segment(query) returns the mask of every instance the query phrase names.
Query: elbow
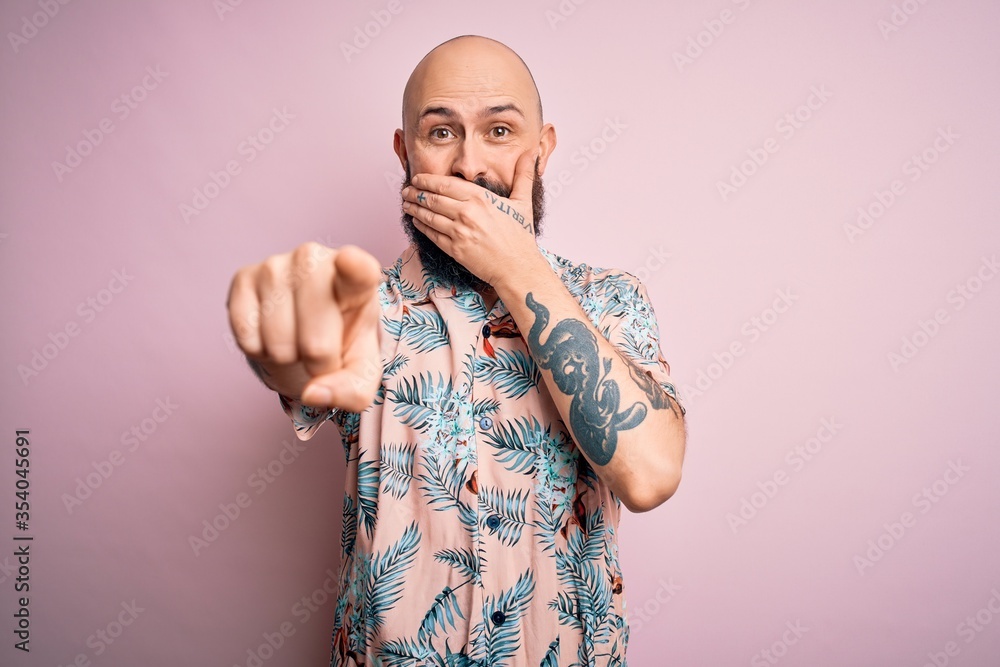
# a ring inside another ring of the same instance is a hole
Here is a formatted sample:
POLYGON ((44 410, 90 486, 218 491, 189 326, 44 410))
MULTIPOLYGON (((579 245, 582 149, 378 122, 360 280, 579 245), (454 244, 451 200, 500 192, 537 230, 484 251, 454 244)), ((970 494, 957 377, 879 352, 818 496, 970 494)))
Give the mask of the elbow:
POLYGON ((680 469, 656 475, 656 477, 645 480, 622 499, 623 503, 631 513, 642 513, 650 511, 660 506, 672 497, 676 492, 680 482, 680 469))

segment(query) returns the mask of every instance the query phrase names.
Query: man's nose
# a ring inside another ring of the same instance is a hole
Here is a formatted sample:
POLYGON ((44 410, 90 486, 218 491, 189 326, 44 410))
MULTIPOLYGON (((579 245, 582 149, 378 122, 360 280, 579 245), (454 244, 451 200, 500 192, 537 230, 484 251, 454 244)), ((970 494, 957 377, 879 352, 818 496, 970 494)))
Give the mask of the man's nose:
POLYGON ((457 148, 452 165, 452 174, 468 181, 474 181, 480 177, 485 177, 488 171, 485 151, 475 139, 464 139, 457 148))

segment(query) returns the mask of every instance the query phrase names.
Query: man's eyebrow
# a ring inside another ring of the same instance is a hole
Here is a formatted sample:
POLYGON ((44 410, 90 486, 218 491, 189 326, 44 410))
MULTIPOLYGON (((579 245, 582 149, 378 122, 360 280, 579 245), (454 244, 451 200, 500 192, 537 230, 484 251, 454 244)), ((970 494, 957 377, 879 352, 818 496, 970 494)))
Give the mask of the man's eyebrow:
MULTIPOLYGON (((498 115, 508 111, 512 111, 525 118, 524 114, 516 104, 508 103, 509 104, 499 105, 488 107, 480 114, 483 117, 498 115)), ((426 116, 433 115, 437 115, 449 118, 454 118, 457 114, 450 108, 441 106, 437 107, 429 107, 419 114, 418 123, 422 121, 426 116)))
POLYGON ((418 122, 422 121, 427 115, 440 115, 449 118, 455 117, 454 111, 446 107, 430 107, 423 111, 418 118, 418 122))
POLYGON ((509 111, 513 111, 520 115, 524 119, 524 114, 513 102, 508 104, 488 107, 482 115, 487 116, 497 115, 509 111))

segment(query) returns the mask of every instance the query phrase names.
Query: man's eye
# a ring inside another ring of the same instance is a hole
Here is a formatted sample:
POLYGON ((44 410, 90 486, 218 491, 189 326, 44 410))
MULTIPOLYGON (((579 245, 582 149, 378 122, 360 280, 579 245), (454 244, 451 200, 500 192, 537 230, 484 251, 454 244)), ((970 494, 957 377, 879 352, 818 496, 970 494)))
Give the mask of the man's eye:
POLYGON ((501 126, 496 126, 491 131, 495 138, 503 138, 509 135, 511 129, 501 126))
POLYGON ((438 139, 446 139, 448 134, 450 134, 450 130, 443 128, 436 128, 431 131, 431 137, 438 139))

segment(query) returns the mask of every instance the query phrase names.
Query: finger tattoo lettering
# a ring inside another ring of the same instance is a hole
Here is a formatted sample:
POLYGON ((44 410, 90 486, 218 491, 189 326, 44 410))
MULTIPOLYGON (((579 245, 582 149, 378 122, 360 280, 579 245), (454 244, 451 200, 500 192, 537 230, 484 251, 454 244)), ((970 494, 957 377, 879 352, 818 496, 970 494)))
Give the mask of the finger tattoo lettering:
POLYGON ((500 211, 509 215, 526 229, 530 231, 530 225, 527 224, 523 215, 511 207, 508 203, 501 201, 499 197, 486 190, 485 195, 496 207, 500 211))

